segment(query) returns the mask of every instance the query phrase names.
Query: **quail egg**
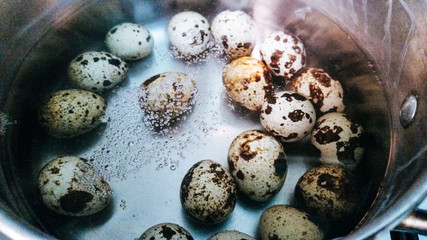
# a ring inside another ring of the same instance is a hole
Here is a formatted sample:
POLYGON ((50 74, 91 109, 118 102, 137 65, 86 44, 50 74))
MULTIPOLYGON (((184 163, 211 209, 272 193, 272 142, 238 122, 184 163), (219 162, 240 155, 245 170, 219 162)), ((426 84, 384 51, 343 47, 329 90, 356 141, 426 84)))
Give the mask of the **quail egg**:
POLYGON ((154 45, 154 41, 152 36, 146 27, 133 23, 129 23, 125 22, 127 23, 122 23, 115 26, 107 33, 105 40, 106 45, 109 51, 115 55, 123 59, 128 60, 138 60, 143 58, 149 55, 152 51, 154 45))
POLYGON ((321 152, 320 161, 325 164, 336 164, 349 169, 355 169, 362 158, 364 153, 363 134, 363 130, 362 126, 354 122, 344 113, 327 113, 318 119, 313 129, 311 137, 311 143, 321 152))
POLYGON ((71 62, 68 68, 68 75, 70 82, 81 88, 89 91, 100 92, 108 90, 114 87, 126 78, 128 71, 128 64, 120 58, 110 53, 91 51, 79 55, 74 59, 71 62))
POLYGON ((211 236, 206 240, 254 240, 256 239, 244 233, 238 231, 232 230, 234 231, 228 230, 215 234, 211 236))
POLYGON ((327 73, 323 69, 313 68, 308 68, 302 72, 301 75, 291 81, 291 85, 290 90, 301 94, 308 98, 313 104, 316 109, 317 110, 323 113, 330 112, 343 112, 345 107, 343 101, 343 89, 340 82, 334 79, 327 73))
POLYGON ((260 239, 265 240, 269 240, 273 239, 278 240, 292 240, 296 239, 315 240, 319 240, 323 239, 323 232, 318 226, 311 221, 309 215, 306 213, 287 205, 273 205, 265 210, 262 214, 259 221, 259 227, 260 239))
POLYGON ((232 99, 246 108, 252 111, 258 111, 261 109, 262 105, 267 97, 272 95, 274 91, 271 74, 262 62, 254 58, 245 56, 234 60, 225 66, 222 77, 224 85, 230 98, 232 99))
POLYGON ((210 160, 202 160, 191 167, 184 177, 181 186, 180 195, 181 203, 186 212, 199 221, 205 224, 215 224, 226 220, 234 209, 236 202, 236 186, 233 178, 228 171, 217 162, 210 160))
POLYGON ((170 122, 191 109, 194 103, 194 99, 193 97, 197 91, 195 82, 185 74, 177 72, 165 72, 152 77, 143 82, 141 86, 142 91, 140 99, 141 106, 145 113, 145 120, 155 127, 159 127, 161 128, 167 126, 170 122))
POLYGON ((138 240, 192 240, 194 239, 190 233, 184 228, 176 224, 172 223, 160 223, 147 229, 139 238, 138 240))
POLYGON ((252 199, 258 201, 266 201, 270 199, 278 193, 282 187, 286 178, 287 172, 287 159, 282 146, 274 137, 267 133, 256 130, 248 130, 237 136, 232 142, 228 152, 228 162, 230 171, 236 182, 239 190, 252 199))
POLYGON ((272 72, 276 76, 284 77, 285 80, 290 79, 294 76, 296 72, 305 67, 306 61, 306 52, 303 44, 301 40, 297 37, 288 33, 281 31, 276 31, 267 36, 264 40, 260 47, 260 52, 262 59, 266 64, 266 65, 272 72))
POLYGON ((220 44, 224 49, 225 53, 232 58, 236 58, 250 55, 255 45, 256 36, 256 32, 254 20, 248 14, 244 12, 239 10, 234 11, 226 10, 221 12, 214 18, 211 26, 212 34, 216 43, 220 44))
POLYGON ((349 171, 336 165, 321 165, 323 166, 313 168, 308 171, 299 179, 295 189, 295 197, 299 204, 309 213, 331 219, 338 219, 348 215, 354 211, 359 203, 358 190, 358 185, 354 175, 349 171))
POLYGON ((282 141, 287 142, 292 142, 300 140, 311 132, 316 120, 316 115, 314 107, 308 99, 298 93, 287 91, 282 91, 276 93, 265 101, 261 110, 260 119, 261 123, 265 129, 273 135, 281 137, 282 141))
POLYGON ((208 21, 205 17, 200 14, 196 12, 190 11, 187 11, 176 14, 170 21, 167 30, 171 44, 184 56, 194 56, 199 54, 205 51, 208 47, 208 43, 211 35, 210 30, 210 26, 208 21))
POLYGON ((55 137, 62 138, 71 138, 85 133, 93 129, 102 123, 106 108, 106 102, 102 97, 94 93, 84 90, 70 89, 55 92, 42 104, 39 115, 39 121, 49 134, 55 137))
POLYGON ((100 176, 95 173, 93 167, 89 165, 85 159, 73 156, 63 156, 50 161, 41 171, 38 178, 38 185, 44 204, 50 209, 60 214, 71 216, 87 216, 98 212, 105 208, 111 197, 111 189, 107 182, 100 176))

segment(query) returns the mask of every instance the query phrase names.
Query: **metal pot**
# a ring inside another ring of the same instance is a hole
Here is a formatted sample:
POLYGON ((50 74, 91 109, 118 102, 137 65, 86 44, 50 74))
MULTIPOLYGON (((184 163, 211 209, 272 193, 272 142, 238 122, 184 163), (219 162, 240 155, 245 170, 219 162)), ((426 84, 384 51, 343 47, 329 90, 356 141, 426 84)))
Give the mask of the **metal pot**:
POLYGON ((425 53, 427 4, 422 1, 341 1, 335 0, 255 1, 241 1, 230 3, 224 0, 212 1, 42 1, 0 2, 0 19, 3 24, 0 33, 0 128, 1 150, 0 173, 0 235, 13 239, 84 238, 122 239, 138 237, 144 230, 158 222, 174 221, 189 228, 196 238, 200 239, 220 230, 239 229, 255 236, 259 215, 267 206, 279 203, 292 203, 294 183, 304 171, 317 164, 306 143, 284 145, 290 162, 288 179, 279 195, 268 203, 259 205, 245 201, 239 203, 231 218, 221 225, 213 227, 200 227, 185 216, 177 199, 177 189, 184 173, 196 161, 209 158, 225 162, 224 157, 231 140, 242 130, 261 127, 253 115, 238 108, 233 110, 224 93, 220 76, 224 61, 219 58, 208 57, 197 62, 189 63, 170 54, 165 26, 174 13, 187 9, 198 11, 211 20, 218 12, 227 8, 242 8, 254 17, 260 30, 260 38, 273 29, 285 29, 301 38, 308 50, 308 65, 322 67, 342 82, 346 91, 347 113, 359 121, 368 131, 366 154, 358 173, 363 178, 364 198, 357 212, 348 223, 325 223, 323 227, 329 231, 328 238, 361 239, 372 237, 380 232, 394 228, 425 198, 427 192, 426 151, 426 93, 425 89, 427 62, 425 53), (114 25, 125 21, 145 24, 154 36, 156 47, 150 56, 140 61, 130 63, 131 69, 126 82, 104 96, 109 103, 109 123, 86 135, 68 140, 58 140, 46 135, 37 123, 38 106, 45 96, 53 90, 71 88, 66 79, 66 67, 77 54, 87 50, 105 50, 103 43, 106 32, 114 25), (113 201, 105 210, 94 216, 83 218, 72 218, 55 215, 44 207, 37 192, 36 180, 41 167, 52 158, 66 153, 90 158, 97 170, 109 180, 114 190, 113 201), (198 80, 200 102, 181 124, 165 135, 155 134, 144 128, 139 107, 134 104, 134 90, 148 77, 168 70, 187 72, 198 80))

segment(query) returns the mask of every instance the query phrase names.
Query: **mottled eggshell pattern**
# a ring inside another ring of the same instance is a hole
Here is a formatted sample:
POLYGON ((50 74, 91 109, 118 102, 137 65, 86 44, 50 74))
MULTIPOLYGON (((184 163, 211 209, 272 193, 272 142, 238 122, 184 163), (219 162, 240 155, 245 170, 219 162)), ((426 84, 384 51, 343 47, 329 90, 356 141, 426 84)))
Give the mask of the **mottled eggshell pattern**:
POLYGON ((267 37, 264 40, 260 47, 260 53, 262 58, 266 65, 272 72, 276 76, 280 76, 286 79, 290 79, 294 76, 296 72, 305 67, 306 63, 306 52, 303 44, 301 40, 297 37, 285 32, 281 31, 277 31, 272 33, 267 37))
POLYGON ((264 102, 260 116, 261 123, 266 130, 275 136, 280 136, 284 142, 292 142, 300 140, 311 132, 316 121, 316 115, 314 107, 308 99, 298 93, 287 91, 282 91, 275 94, 264 102))
POLYGON ((343 95, 344 97, 343 89, 339 81, 334 79, 327 73, 323 69, 313 68, 307 68, 299 77, 295 78, 291 81, 291 91, 297 92, 303 95, 312 101, 315 108, 319 111, 323 113, 330 112, 343 112, 345 107, 343 101, 343 95))
POLYGON ((299 180, 295 188, 295 197, 299 204, 309 213, 332 219, 338 219, 348 215, 354 211, 359 203, 358 190, 358 185, 354 175, 349 171, 336 165, 321 165, 323 166, 313 168, 306 172, 299 180))
POLYGON ((185 74, 177 72, 166 72, 154 76, 143 82, 141 86, 142 91, 140 99, 141 105, 146 114, 145 115, 146 120, 153 123, 158 127, 167 126, 170 122, 172 120, 191 109, 194 103, 194 98, 193 97, 197 91, 195 82, 185 74))
POLYGON ((138 60, 143 58, 149 55, 152 51, 154 45, 154 41, 152 36, 146 27, 133 23, 122 23, 115 26, 107 33, 105 41, 107 47, 110 52, 119 57, 126 60, 138 60))
POLYGON ((181 203, 186 212, 199 221, 205 224, 214 224, 226 220, 234 209, 236 202, 236 185, 233 178, 227 170, 218 163, 211 160, 202 160, 191 167, 184 177, 181 186, 180 195, 181 203))
POLYGON ((111 197, 111 190, 109 185, 102 177, 95 174, 93 167, 87 164, 85 159, 73 156, 63 156, 49 162, 41 171, 38 178, 38 185, 44 204, 50 209, 60 214, 71 216, 87 216, 99 212, 108 204, 111 197))
POLYGON ((207 240, 254 240, 256 239, 244 233, 237 231, 233 230, 227 230, 222 232, 214 234, 215 235, 210 236, 207 240))
POLYGON ((184 228, 176 224, 172 223, 160 223, 147 229, 139 238, 138 240, 192 240, 194 239, 190 233, 184 228))
POLYGON ((236 58, 250 55, 255 45, 256 36, 256 32, 254 20, 248 14, 244 12, 239 10, 235 11, 225 10, 217 15, 214 19, 211 26, 212 32, 215 42, 221 45, 226 53, 228 55, 232 58, 236 58))
POLYGON ((287 172, 287 159, 282 146, 274 137, 267 133, 256 130, 249 130, 242 133, 235 138, 231 144, 228 153, 228 162, 230 171, 236 182, 239 190, 251 199, 258 201, 266 201, 270 199, 278 193, 282 187, 286 178, 287 172))
POLYGON ((273 239, 278 240, 292 240, 296 239, 313 240, 319 240, 323 239, 323 233, 321 229, 309 219, 309 215, 290 206, 286 205, 273 205, 265 210, 262 214, 259 221, 259 227, 260 239, 265 240, 269 240, 273 239))
POLYGON ((110 53, 90 51, 82 54, 73 59, 68 68, 68 76, 70 81, 77 86, 83 89, 96 92, 100 92, 108 90, 114 87, 126 78, 128 71, 128 66, 126 62, 120 58, 110 53))
POLYGON ((60 138, 71 138, 85 133, 93 129, 103 122, 103 116, 105 115, 106 103, 102 97, 94 93, 84 90, 70 89, 59 91, 54 93, 42 104, 39 115, 39 122, 50 135, 60 138))
POLYGON ((231 99, 248 109, 252 111, 259 111, 261 108, 266 98, 272 95, 274 91, 271 74, 262 62, 254 58, 245 56, 232 61, 225 66, 222 77, 223 79, 223 83, 231 99))
POLYGON ((187 56, 194 56, 199 54, 205 51, 208 47, 208 43, 211 35, 210 30, 210 26, 208 21, 205 17, 200 14, 196 12, 190 11, 186 11, 177 14, 171 19, 169 23, 167 28, 169 39, 171 43, 182 55, 187 56))
POLYGON ((362 126, 350 120, 346 114, 342 113, 327 113, 318 119, 313 129, 311 137, 311 142, 321 153, 320 161, 325 164, 335 164, 350 169, 355 169, 364 155, 363 131, 364 133, 362 126))

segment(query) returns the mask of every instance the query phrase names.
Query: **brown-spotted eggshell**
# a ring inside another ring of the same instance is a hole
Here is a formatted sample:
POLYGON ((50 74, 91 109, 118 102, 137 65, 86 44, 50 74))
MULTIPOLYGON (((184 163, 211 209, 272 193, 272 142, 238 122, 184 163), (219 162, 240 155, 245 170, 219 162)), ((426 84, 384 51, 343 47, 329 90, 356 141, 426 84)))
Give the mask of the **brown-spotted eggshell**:
POLYGON ((259 227, 258 225, 261 240, 270 240, 274 239, 287 240, 301 239, 310 240, 319 240, 323 239, 323 233, 321 229, 309 219, 309 215, 306 213, 287 205, 273 205, 265 210, 262 214, 259 221, 259 227))
POLYGON ((302 176, 300 178, 295 188, 295 197, 298 203, 309 213, 331 219, 339 219, 352 213, 357 207, 359 203, 358 184, 354 176, 350 171, 335 165, 321 165, 323 166, 313 168, 309 170, 302 176))
POLYGON ((138 24, 126 22, 127 23, 122 23, 115 26, 107 33, 105 40, 106 45, 109 51, 115 55, 123 59, 128 60, 138 60, 143 58, 147 56, 151 53, 154 46, 154 42, 153 38, 151 34, 146 27, 138 24))
POLYGON ((228 153, 228 162, 230 171, 236 182, 239 190, 251 199, 258 201, 266 201, 270 199, 278 193, 282 187, 285 181, 287 173, 287 158, 281 143, 268 133, 256 130, 249 130, 242 133, 235 138, 231 144, 228 153))
POLYGON ((50 135, 60 138, 71 138, 85 133, 93 129, 103 122, 103 118, 105 114, 106 106, 105 100, 100 96, 94 93, 88 91, 75 89, 69 89, 55 92, 42 104, 39 115, 39 121, 40 123, 50 135))
POLYGON ((89 165, 85 159, 73 156, 63 156, 49 162, 41 171, 38 178, 38 185, 44 204, 50 209, 60 214, 71 216, 87 216, 99 212, 108 204, 111 197, 111 189, 107 182, 100 176, 95 173, 93 167, 89 165))
POLYGON ((181 203, 186 212, 194 218, 205 224, 215 224, 226 220, 234 209, 236 202, 236 185, 234 180, 228 171, 217 162, 210 160, 202 160, 191 167, 184 177, 181 186, 180 195, 181 203))
POLYGON ((102 92, 113 88, 125 79, 129 70, 128 65, 124 60, 108 52, 102 52, 90 51, 81 54, 72 60, 68 68, 68 76, 71 83, 85 90, 97 92, 102 92))
POLYGON ((306 54, 304 46, 301 40, 297 37, 288 33, 281 31, 276 31, 267 36, 264 40, 260 47, 261 56, 267 67, 271 70, 274 75, 283 77, 286 79, 290 79, 301 69, 306 66, 306 54))
POLYGON ((363 136, 364 132, 362 126, 352 121, 345 113, 336 113, 328 113, 320 117, 317 121, 313 129, 311 136, 311 143, 321 152, 320 161, 325 164, 335 164, 350 169, 355 169, 360 162, 364 154, 364 149, 363 136))
POLYGON ((292 142, 300 140, 311 132, 316 120, 316 115, 314 107, 308 99, 298 93, 287 91, 282 91, 276 93, 265 101, 261 110, 260 117, 261 123, 266 130, 273 135, 281 137, 281 140, 285 142, 292 142))
POLYGON ((313 104, 316 109, 323 113, 330 112, 343 112, 345 108, 343 101, 344 94, 343 89, 340 82, 334 79, 327 73, 323 69, 313 68, 308 68, 302 72, 301 75, 291 81, 291 86, 290 90, 301 94, 308 98, 313 104))
POLYGON ((246 108, 252 111, 259 111, 267 97, 273 94, 274 90, 271 75, 268 70, 262 62, 254 58, 245 56, 232 61, 225 66, 222 77, 224 85, 230 98, 232 99, 246 108))
POLYGON ((222 46, 227 55, 234 59, 239 57, 246 56, 250 55, 255 45, 256 35, 255 23, 251 16, 244 12, 239 10, 234 11, 228 10, 219 13, 214 19, 211 26, 212 34, 216 43, 222 46))
POLYGON ((192 240, 194 239, 190 233, 183 227, 177 224, 171 223, 161 223, 156 225, 155 225, 146 230, 138 239, 139 240, 192 240))

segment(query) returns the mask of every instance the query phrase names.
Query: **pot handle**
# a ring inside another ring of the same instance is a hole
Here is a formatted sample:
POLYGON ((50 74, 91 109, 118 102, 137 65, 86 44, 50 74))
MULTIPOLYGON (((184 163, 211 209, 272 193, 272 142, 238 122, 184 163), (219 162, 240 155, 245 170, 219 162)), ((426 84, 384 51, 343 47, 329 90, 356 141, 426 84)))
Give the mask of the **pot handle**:
POLYGON ((397 231, 414 233, 423 235, 427 235, 427 210, 417 209, 409 215, 397 226, 396 226, 394 230, 397 231))

